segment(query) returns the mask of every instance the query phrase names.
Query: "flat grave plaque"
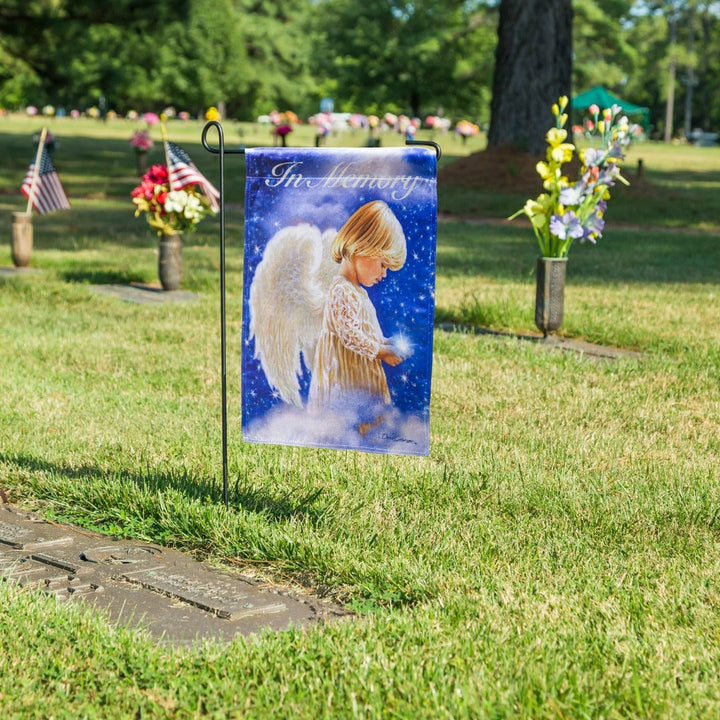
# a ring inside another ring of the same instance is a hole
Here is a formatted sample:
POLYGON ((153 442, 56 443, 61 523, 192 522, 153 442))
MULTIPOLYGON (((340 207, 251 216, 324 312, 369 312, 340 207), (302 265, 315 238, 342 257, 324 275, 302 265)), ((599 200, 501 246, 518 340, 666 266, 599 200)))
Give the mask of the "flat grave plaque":
POLYGON ((286 605, 275 597, 258 595, 240 591, 237 581, 225 580, 220 573, 208 578, 208 574, 195 572, 191 575, 178 573, 161 566, 156 568, 144 569, 123 573, 120 578, 131 583, 135 583, 149 589, 185 602, 215 615, 220 618, 231 620, 237 620, 260 614, 271 614, 285 611, 286 605))
POLYGON ((215 568, 176 550, 144 543, 123 541, 68 525, 45 522, 41 518, 19 510, 9 503, 0 503, 0 580, 52 595, 61 602, 81 601, 106 614, 108 621, 144 628, 161 643, 189 645, 204 639, 228 641, 237 635, 246 635, 266 629, 280 631, 293 627, 300 628, 348 618, 353 614, 317 598, 299 595, 288 588, 262 583, 255 579, 215 568))
POLYGON ((162 550, 156 547, 147 545, 141 546, 111 546, 92 548, 84 550, 81 554, 81 559, 94 563, 113 564, 134 564, 151 562, 155 563, 158 557, 162 555, 162 550))

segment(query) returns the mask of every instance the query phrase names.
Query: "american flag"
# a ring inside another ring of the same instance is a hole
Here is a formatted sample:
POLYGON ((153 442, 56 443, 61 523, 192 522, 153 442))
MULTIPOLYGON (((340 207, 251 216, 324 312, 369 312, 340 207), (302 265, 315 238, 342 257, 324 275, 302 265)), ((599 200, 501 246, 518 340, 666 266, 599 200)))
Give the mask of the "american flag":
POLYGON ((216 188, 202 175, 192 162, 188 154, 179 146, 171 142, 166 142, 168 165, 169 182, 171 190, 180 190, 188 186, 196 184, 200 186, 210 201, 213 210, 219 210, 219 199, 220 195, 216 188))
POLYGON ((35 160, 31 163, 21 186, 21 193, 27 198, 32 197, 32 205, 39 214, 44 214, 52 211, 70 208, 70 204, 58 175, 46 147, 43 143, 39 164, 39 172, 35 174, 35 160))

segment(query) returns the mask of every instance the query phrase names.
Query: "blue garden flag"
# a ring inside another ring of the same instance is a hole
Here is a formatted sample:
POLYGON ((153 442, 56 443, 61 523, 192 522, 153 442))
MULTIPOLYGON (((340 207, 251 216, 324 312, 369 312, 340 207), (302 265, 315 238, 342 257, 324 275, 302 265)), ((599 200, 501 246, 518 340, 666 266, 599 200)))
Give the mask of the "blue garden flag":
POLYGON ((429 410, 431 386, 437 211, 435 150, 425 146, 389 149, 259 148, 246 150, 247 173, 245 227, 242 383, 242 423, 244 440, 251 442, 350 449, 382 453, 425 455, 429 454, 429 410))

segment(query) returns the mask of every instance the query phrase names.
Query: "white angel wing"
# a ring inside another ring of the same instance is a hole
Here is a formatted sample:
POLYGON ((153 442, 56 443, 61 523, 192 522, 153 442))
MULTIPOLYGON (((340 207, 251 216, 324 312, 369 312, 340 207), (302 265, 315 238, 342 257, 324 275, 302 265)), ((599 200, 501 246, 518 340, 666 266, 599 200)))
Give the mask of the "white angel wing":
POLYGON ((283 401, 302 407, 298 379, 301 374, 300 352, 302 352, 305 364, 312 371, 316 343, 321 329, 324 306, 328 287, 337 270, 337 266, 330 257, 330 245, 336 231, 320 232, 319 228, 307 223, 281 229, 271 238, 258 265, 250 288, 249 299, 250 322, 248 335, 255 340, 255 357, 259 359, 269 384, 278 392, 283 401))

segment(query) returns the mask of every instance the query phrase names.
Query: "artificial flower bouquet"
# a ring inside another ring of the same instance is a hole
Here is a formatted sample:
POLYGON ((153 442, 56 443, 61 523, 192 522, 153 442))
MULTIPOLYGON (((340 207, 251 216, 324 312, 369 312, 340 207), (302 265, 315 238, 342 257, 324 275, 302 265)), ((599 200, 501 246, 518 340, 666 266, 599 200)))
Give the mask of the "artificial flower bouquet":
POLYGON ((130 138, 130 144, 136 153, 146 153, 153 147, 154 143, 147 130, 136 130, 130 138))
POLYGON ((544 192, 534 199, 529 199, 521 210, 512 215, 510 220, 523 213, 529 218, 538 241, 542 257, 565 258, 574 240, 595 242, 602 234, 605 222, 604 215, 610 195, 609 188, 619 181, 627 185, 627 180, 621 176, 620 164, 624 157, 624 150, 632 138, 635 128, 629 124, 627 117, 620 115, 621 109, 617 104, 601 112, 596 104, 588 108, 594 117, 599 147, 590 146, 577 151, 581 164, 579 179, 572 181, 563 173, 563 165, 571 161, 577 149, 574 144, 567 142, 567 132, 564 128, 568 118, 565 112, 569 99, 563 95, 551 108, 557 124, 546 133, 547 146, 546 161, 538 162, 536 169, 543 182, 544 192))
POLYGON ((177 190, 170 190, 167 166, 158 164, 153 166, 143 175, 142 182, 131 191, 132 202, 136 205, 135 217, 144 213, 148 223, 157 233, 161 237, 194 230, 198 223, 209 213, 213 212, 210 202, 206 196, 197 190, 197 186, 193 185, 177 190))

